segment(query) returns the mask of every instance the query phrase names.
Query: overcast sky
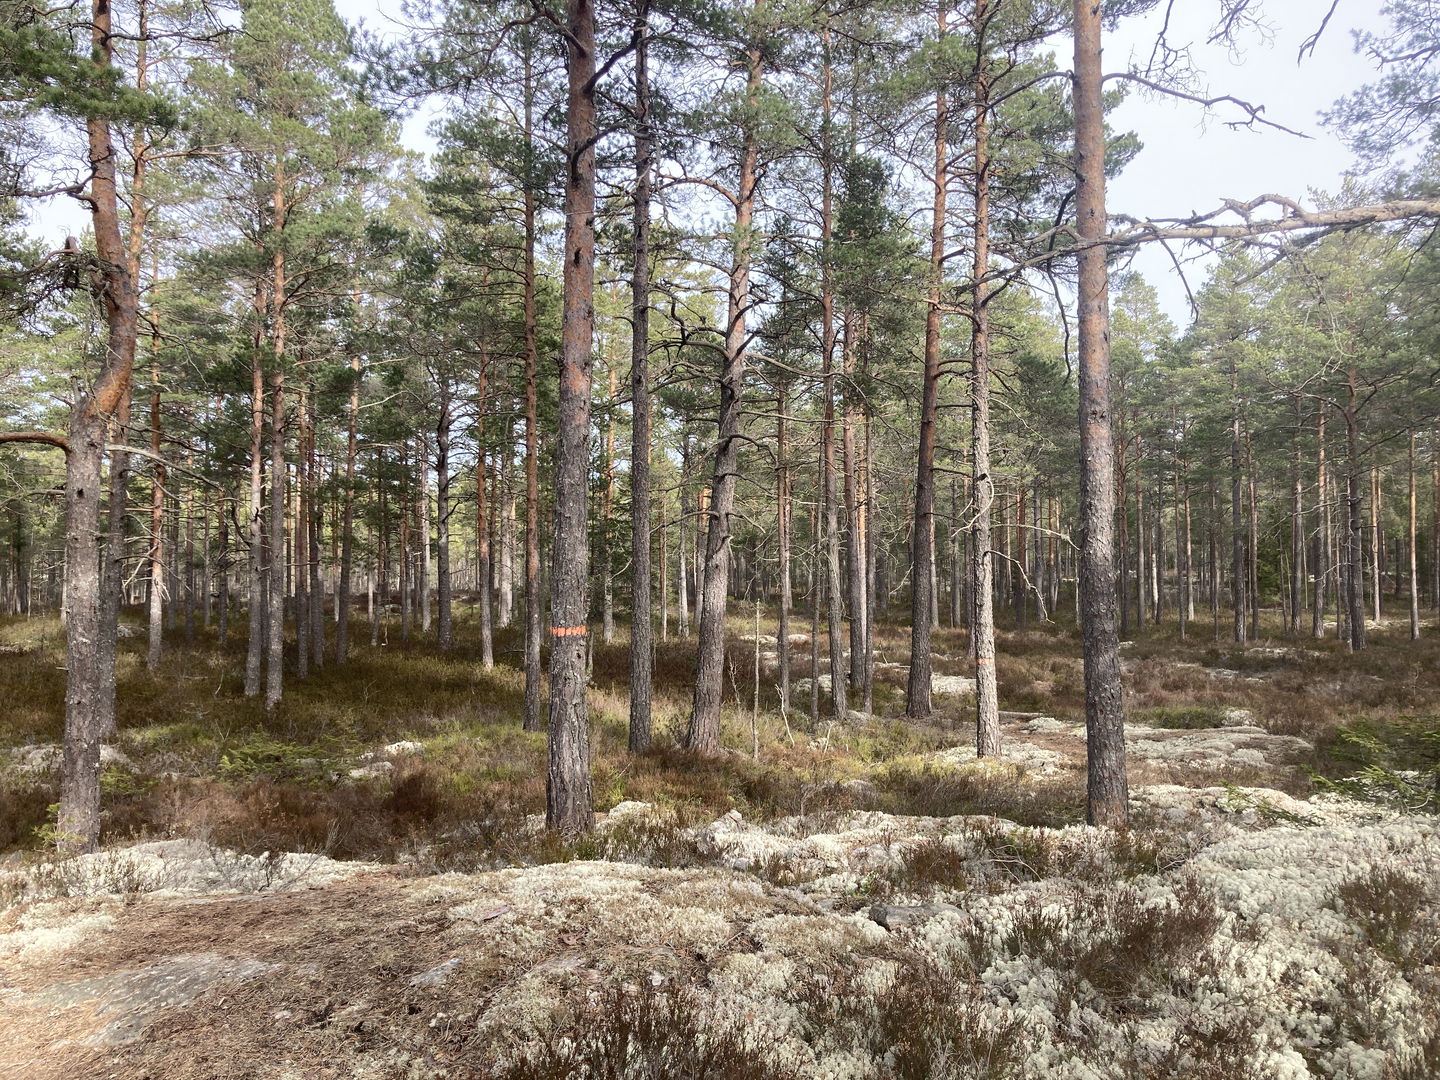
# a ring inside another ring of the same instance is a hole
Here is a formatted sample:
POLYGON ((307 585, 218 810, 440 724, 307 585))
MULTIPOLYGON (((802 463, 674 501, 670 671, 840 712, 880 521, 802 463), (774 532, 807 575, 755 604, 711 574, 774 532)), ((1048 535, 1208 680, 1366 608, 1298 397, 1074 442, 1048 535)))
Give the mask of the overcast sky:
MULTIPOLYGON (((1109 187, 1109 210, 1135 217, 1178 216, 1215 207, 1223 197, 1244 200, 1266 192, 1304 199, 1311 190, 1337 191, 1351 159, 1347 149, 1319 123, 1318 114, 1340 96, 1375 77, 1366 59, 1354 54, 1351 31, 1356 25, 1380 25, 1373 0, 1343 0, 1313 55, 1297 65, 1299 44, 1315 31, 1328 4, 1322 0, 1263 0, 1269 33, 1247 33, 1240 53, 1204 44, 1217 0, 1174 0, 1168 37, 1173 45, 1193 45, 1193 60, 1211 96, 1229 94, 1266 107, 1266 117, 1310 136, 1305 139, 1271 129, 1231 130, 1224 121, 1239 118, 1236 110, 1222 105, 1209 112, 1197 105, 1135 91, 1109 120, 1117 130, 1133 130, 1146 148, 1109 187)), ((1162 3, 1149 17, 1129 20, 1105 42, 1105 70, 1120 71, 1148 57, 1166 5, 1162 3)), ((1185 288, 1168 255, 1149 244, 1133 264, 1160 291, 1162 305, 1180 327, 1190 320, 1185 288)), ((31 227, 49 243, 84 227, 83 217, 73 200, 55 199, 36 213, 31 227)), ((398 10, 398 0, 335 0, 341 14, 352 21, 361 18, 378 30, 387 26, 379 12, 398 10)), ((428 149, 423 117, 406 124, 406 141, 416 149, 428 149)), ((1204 260, 1185 268, 1193 290, 1204 281, 1204 260)), ((1068 44, 1057 42, 1059 63, 1068 63, 1068 44)))
MULTIPOLYGON (((1228 94, 1266 107, 1265 117, 1312 137, 1300 138, 1271 129, 1231 130, 1223 121, 1242 118, 1236 108, 1221 105, 1210 113, 1195 104, 1134 92, 1109 120, 1116 129, 1136 131, 1146 148, 1108 188, 1108 210, 1135 217, 1176 216, 1216 208, 1225 197, 1244 201, 1266 192, 1304 199, 1311 190, 1337 192, 1353 158, 1336 137, 1320 124, 1318 114, 1340 96, 1376 77, 1366 58, 1353 53, 1353 26, 1381 26, 1373 0, 1342 0, 1312 57, 1296 64, 1298 48, 1318 27, 1328 4, 1317 0, 1264 0, 1270 40, 1247 34, 1241 54, 1204 44, 1217 3, 1182 0, 1174 4, 1169 35, 1173 43, 1194 43, 1194 65, 1202 70, 1211 96, 1228 94)), ((1132 56, 1143 65, 1162 22, 1163 4, 1148 18, 1131 20, 1109 38, 1105 51, 1106 71, 1125 70, 1132 56)), ((1190 319, 1185 289, 1169 257, 1152 244, 1133 264, 1159 290, 1165 309, 1182 328, 1190 319)), ((1185 267, 1192 289, 1198 289, 1205 276, 1204 263, 1185 267)))

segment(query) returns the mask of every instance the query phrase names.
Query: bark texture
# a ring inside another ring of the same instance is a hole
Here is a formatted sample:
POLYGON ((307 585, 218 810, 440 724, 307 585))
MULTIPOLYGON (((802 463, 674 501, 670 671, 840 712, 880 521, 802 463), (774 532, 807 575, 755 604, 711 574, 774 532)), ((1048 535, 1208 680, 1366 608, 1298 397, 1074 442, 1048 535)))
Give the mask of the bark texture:
POLYGON ((549 674, 549 752, 547 778, 547 827, 568 839, 588 833, 594 827, 586 694, 588 679, 586 660, 589 559, 587 523, 590 399, 592 378, 595 183, 595 12, 590 0, 569 0, 567 11, 568 96, 568 173, 565 198, 565 250, 556 459, 556 505, 551 584, 551 650, 549 674))
MULTIPOLYGON (((1128 783, 1125 768, 1124 720, 1116 618, 1115 577, 1113 561, 1114 457, 1109 388, 1109 338, 1108 275, 1103 247, 1088 247, 1080 253, 1078 287, 1081 551, 1079 581, 1087 737, 1087 818, 1091 824, 1121 826, 1128 824, 1128 783)), ((1076 207, 1077 228, 1082 240, 1102 237, 1106 228, 1101 49, 1101 6, 1098 0, 1074 0, 1074 97, 1077 188, 1076 207)))

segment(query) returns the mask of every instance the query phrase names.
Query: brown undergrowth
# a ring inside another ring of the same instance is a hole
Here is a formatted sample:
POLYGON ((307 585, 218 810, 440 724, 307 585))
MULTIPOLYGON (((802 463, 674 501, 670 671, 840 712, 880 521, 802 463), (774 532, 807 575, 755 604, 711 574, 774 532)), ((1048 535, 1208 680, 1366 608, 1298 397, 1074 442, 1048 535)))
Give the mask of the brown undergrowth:
MULTIPOLYGON (((455 649, 447 653, 391 627, 373 649, 363 619, 354 628, 351 660, 289 681, 285 702, 272 715, 240 692, 244 645, 238 632, 222 647, 211 630, 200 630, 194 646, 172 637, 160 672, 145 671, 140 633, 122 637, 118 667, 119 745, 130 762, 105 770, 105 839, 196 834, 241 850, 324 850, 338 857, 411 862, 436 869, 485 867, 573 857, 575 853, 535 838, 534 816, 543 812, 544 736, 520 732, 519 634, 514 628, 496 632, 496 668, 482 669, 474 622, 462 611, 455 649), (395 758, 391 774, 354 781, 349 774, 377 749, 402 738, 422 743, 422 755, 395 758)), ((752 732, 754 649, 749 620, 736 620, 726 675, 725 754, 700 761, 677 748, 687 720, 694 642, 672 640, 657 647, 654 751, 637 757, 626 753, 627 643, 596 644, 591 705, 595 791, 600 810, 633 799, 672 809, 674 821, 697 822, 734 809, 753 820, 859 809, 923 815, 991 814, 1033 825, 1066 825, 1083 818, 1082 777, 1073 769, 1048 777, 930 767, 924 754, 968 741, 973 706, 966 698, 938 695, 936 715, 924 725, 901 720, 900 677, 886 668, 873 718, 839 725, 808 716, 809 694, 796 694, 788 713, 779 712, 773 667, 762 669, 759 717, 752 732)), ((1184 642, 1170 625, 1147 633, 1122 650, 1131 722, 1188 729, 1217 725, 1238 709, 1271 732, 1300 735, 1317 746, 1308 766, 1319 775, 1342 776, 1355 767, 1341 736, 1359 724, 1380 733, 1440 710, 1440 632, 1411 643, 1403 626, 1375 629, 1363 654, 1348 654, 1333 640, 1289 639, 1277 632, 1243 649, 1194 626, 1184 642)), ((63 714, 63 643, 55 619, 0 619, 1 747, 59 742, 63 714)), ((1064 623, 999 632, 1001 708, 1081 721, 1083 688, 1078 635, 1064 623)), ((36 846, 57 794, 54 774, 23 772, 12 764, 0 766, 0 851, 36 846)), ((935 633, 936 670, 966 672, 965 632, 944 628, 935 633)), ((882 622, 876 633, 877 659, 890 665, 905 660, 907 628, 882 622)), ((1221 779, 1306 791, 1303 769, 1277 777, 1243 767, 1221 779)), ((1136 763, 1132 782, 1187 782, 1174 768, 1136 763)), ((794 645, 794 679, 808 677, 809 647, 794 645)))

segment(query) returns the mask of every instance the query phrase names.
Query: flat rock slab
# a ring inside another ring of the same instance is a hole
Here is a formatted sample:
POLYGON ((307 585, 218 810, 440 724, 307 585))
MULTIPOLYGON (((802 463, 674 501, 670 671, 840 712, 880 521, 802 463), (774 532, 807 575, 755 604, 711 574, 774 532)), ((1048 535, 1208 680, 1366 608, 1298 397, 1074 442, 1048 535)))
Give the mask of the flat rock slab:
POLYGON ((962 914, 961 909, 953 905, 944 903, 932 903, 916 905, 898 905, 876 904, 871 907, 868 914, 871 920, 890 931, 918 924, 948 913, 958 915, 962 914))
POLYGON ((9 1007, 49 1016, 62 1022, 70 1038, 89 1046, 120 1046, 137 1040, 145 1028, 165 1010, 189 1004, 209 988, 220 983, 240 984, 279 970, 283 966, 251 959, 230 959, 214 952, 174 956, 139 969, 126 970, 88 979, 54 984, 36 993, 10 1000, 9 1007))
POLYGON ((1150 761, 1218 767, 1235 764, 1259 766, 1289 766, 1301 763, 1313 750, 1312 744, 1297 737, 1272 734, 1256 726, 1233 726, 1211 729, 1187 730, 1129 726, 1126 731, 1127 751, 1134 757, 1150 761))

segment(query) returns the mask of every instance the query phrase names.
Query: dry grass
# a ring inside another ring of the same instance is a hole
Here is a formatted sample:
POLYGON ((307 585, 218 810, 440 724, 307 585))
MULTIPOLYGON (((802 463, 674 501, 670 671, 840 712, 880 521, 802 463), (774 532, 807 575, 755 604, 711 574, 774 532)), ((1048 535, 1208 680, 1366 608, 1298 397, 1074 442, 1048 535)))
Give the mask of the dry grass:
MULTIPOLYGON (((413 861, 442 870, 570 857, 571 852, 536 844, 526 819, 543 812, 544 738, 518 730, 524 682, 517 669, 521 640, 517 628, 496 632, 497 668, 482 670, 474 623, 462 615, 451 653, 413 638, 371 648, 363 619, 354 626, 351 661, 289 682, 285 702, 273 715, 241 694, 242 634, 221 648, 212 631, 201 631, 193 648, 175 639, 158 674, 145 671, 139 633, 121 639, 117 701, 121 745, 136 767, 106 772, 105 829, 107 839, 199 833, 242 850, 327 850, 340 857, 413 861), (363 752, 399 739, 422 741, 424 758, 402 761, 389 779, 355 784, 345 776, 363 752)), ((780 717, 771 670, 761 674, 758 760, 751 760, 754 645, 738 638, 754 631, 748 620, 734 619, 724 718, 726 754, 700 761, 681 751, 694 663, 694 641, 669 640, 656 649, 655 751, 636 757, 626 753, 628 643, 596 644, 591 700, 595 789, 600 810, 631 799, 671 808, 687 822, 733 809, 754 820, 857 809, 924 815, 991 814, 1034 825, 1064 825, 1083 819, 1082 779, 1073 769, 1047 779, 1010 772, 926 768, 923 754, 968 741, 973 706, 958 697, 937 697, 938 713, 924 725, 900 720, 902 676, 887 668, 876 688, 877 717, 863 724, 809 724, 807 694, 780 717)), ((1124 649, 1129 716, 1136 722, 1179 727, 1212 726, 1227 709, 1246 709, 1271 732, 1301 735, 1319 747, 1310 765, 1321 776, 1343 776, 1357 767, 1343 733, 1397 731, 1440 708, 1440 632, 1410 643, 1403 627, 1371 631, 1372 648, 1351 656, 1336 641, 1268 637, 1247 649, 1217 642, 1194 626, 1186 642, 1166 625, 1124 649)), ((0 619, 1 747, 59 741, 63 714, 63 643, 55 619, 0 619)), ((998 635, 1001 706, 1078 721, 1084 712, 1079 637, 1069 625, 1044 625, 998 635)), ((0 767, 0 852, 32 845, 56 797, 54 779, 0 767)), ((936 670, 965 672, 965 633, 944 628, 935 634, 936 670)), ((1221 779, 1308 791, 1303 771, 1281 775, 1239 766, 1221 779)), ((877 660, 903 662, 909 628, 884 622, 876 630, 877 660)), ((1188 782, 1183 769, 1136 763, 1131 782, 1188 782)), ((1402 741, 1387 753, 1386 767, 1403 770, 1412 753, 1402 741)), ((809 648, 793 648, 795 679, 807 676, 809 648)), ((656 859, 682 858, 651 837, 656 859)))

